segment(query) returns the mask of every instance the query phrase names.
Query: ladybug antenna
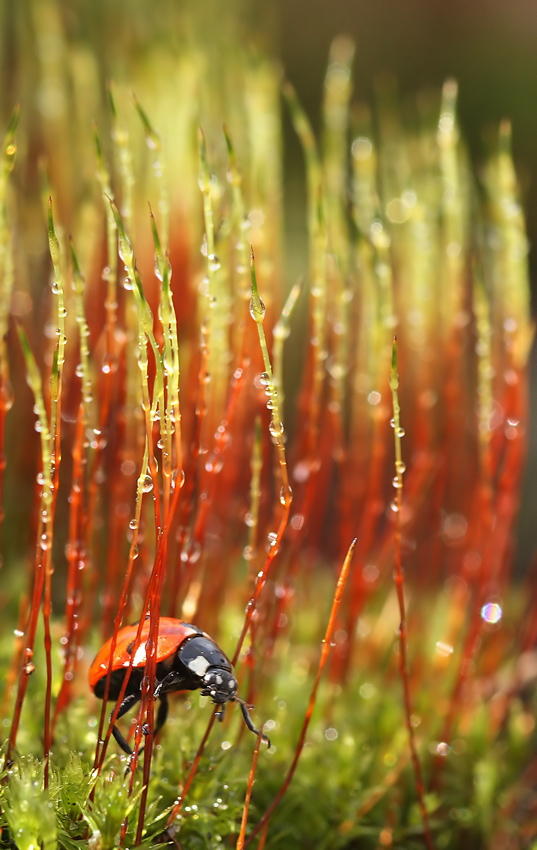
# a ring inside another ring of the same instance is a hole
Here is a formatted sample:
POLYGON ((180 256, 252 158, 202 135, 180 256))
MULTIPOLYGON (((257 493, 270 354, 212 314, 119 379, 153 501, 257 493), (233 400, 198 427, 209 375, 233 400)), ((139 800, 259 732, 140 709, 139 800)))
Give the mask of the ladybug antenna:
MULTIPOLYGON (((238 702, 240 706, 244 721, 248 729, 256 735, 259 735, 259 730, 255 728, 250 717, 249 712, 254 706, 248 703, 238 696, 234 696, 234 701, 238 702)), ((271 746, 271 742, 268 736, 264 733, 262 733, 262 738, 267 744, 269 749, 271 746)))

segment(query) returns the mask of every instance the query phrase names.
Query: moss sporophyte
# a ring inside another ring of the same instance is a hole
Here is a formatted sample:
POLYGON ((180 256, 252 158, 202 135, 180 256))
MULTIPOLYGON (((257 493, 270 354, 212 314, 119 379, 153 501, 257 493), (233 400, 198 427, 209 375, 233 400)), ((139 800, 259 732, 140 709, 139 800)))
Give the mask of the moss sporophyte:
POLYGON ((136 3, 130 11, 129 38, 112 10, 83 35, 60 0, 18 5, 2 25, 12 28, 19 105, 6 117, 0 172, 0 442, 2 661, 3 774, 0 789, 0 847, 149 848, 163 841, 182 848, 529 848, 536 835, 534 690, 537 614, 532 574, 525 583, 511 580, 514 534, 526 448, 528 355, 531 339, 526 239, 506 121, 477 178, 462 140, 456 113, 457 85, 449 80, 436 99, 419 100, 419 120, 404 122, 392 93, 379 87, 373 109, 353 102, 351 42, 335 40, 325 78, 321 131, 317 137, 296 93, 269 56, 246 45, 238 14, 222 12, 222 29, 201 27, 197 14, 163 7, 158 22, 136 3), (289 117, 304 152, 307 252, 284 249, 283 114, 289 117), (286 279, 289 256, 302 270, 300 281, 286 279))

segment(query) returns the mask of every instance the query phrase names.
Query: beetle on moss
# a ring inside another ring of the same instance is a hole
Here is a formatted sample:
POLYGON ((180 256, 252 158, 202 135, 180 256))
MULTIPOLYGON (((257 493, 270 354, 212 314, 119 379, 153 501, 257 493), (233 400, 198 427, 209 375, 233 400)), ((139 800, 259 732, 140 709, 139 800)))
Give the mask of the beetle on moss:
MULTIPOLYGON (((163 617, 159 621, 154 698, 159 698, 160 702, 154 734, 158 733, 166 721, 168 710, 168 693, 200 689, 202 695, 210 697, 213 704, 221 706, 218 718, 222 721, 226 702, 239 702, 246 726, 255 734, 260 734, 253 725, 248 712, 249 705, 237 695, 237 680, 231 662, 211 637, 194 625, 172 618, 163 617)), ((130 663, 138 628, 138 623, 122 628, 118 633, 113 656, 110 660, 112 638, 99 651, 89 671, 89 684, 97 697, 103 699, 109 665, 111 670, 109 696, 110 700, 118 700, 130 663)), ((146 644, 149 638, 149 618, 145 619, 139 645, 132 660, 132 667, 126 690, 118 711, 118 720, 141 699, 141 687, 147 655, 146 644)), ((115 739, 124 752, 131 756, 132 749, 116 726, 112 730, 115 739)), ((264 733, 263 738, 270 748, 270 740, 264 733)))

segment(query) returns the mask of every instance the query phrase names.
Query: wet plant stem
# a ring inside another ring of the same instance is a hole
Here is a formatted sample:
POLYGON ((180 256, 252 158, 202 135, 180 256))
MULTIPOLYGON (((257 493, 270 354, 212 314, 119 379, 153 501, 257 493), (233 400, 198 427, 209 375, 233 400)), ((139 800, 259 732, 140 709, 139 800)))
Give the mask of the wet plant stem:
POLYGON ((270 433, 277 447, 282 484, 280 494, 280 502, 284 508, 276 536, 272 541, 263 567, 258 576, 254 592, 248 604, 243 627, 232 660, 233 665, 237 662, 241 649, 272 563, 277 553, 284 533, 288 523, 292 499, 292 492, 289 482, 285 449, 283 439, 283 424, 280 418, 278 396, 274 383, 274 379, 263 326, 263 322, 265 314, 265 306, 259 294, 256 277, 254 251, 252 246, 251 253, 251 274, 252 296, 250 304, 250 312, 257 326, 266 375, 267 375, 271 413, 270 433))
POLYGON ((396 488, 395 504, 396 510, 394 546, 395 546, 395 582, 400 615, 399 638, 399 668, 403 687, 405 716, 412 762, 414 770, 417 794, 423 825, 425 842, 429 850, 434 850, 434 847, 425 800, 424 787, 421 766, 417 749, 414 730, 412 723, 412 713, 407 654, 407 627, 403 577, 402 554, 401 548, 403 477, 405 466, 402 460, 401 439, 404 433, 400 424, 400 408, 398 396, 399 379, 397 369, 397 337, 394 337, 392 353, 392 364, 390 378, 390 388, 392 392, 394 437, 395 445, 395 466, 396 474, 394 483, 396 488))

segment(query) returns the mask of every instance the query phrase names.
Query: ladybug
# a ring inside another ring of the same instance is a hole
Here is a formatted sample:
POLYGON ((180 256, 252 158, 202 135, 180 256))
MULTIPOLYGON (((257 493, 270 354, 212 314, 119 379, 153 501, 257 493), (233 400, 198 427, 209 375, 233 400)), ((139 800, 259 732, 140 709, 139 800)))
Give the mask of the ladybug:
MULTIPOLYGON (((238 702, 247 728, 257 735, 258 731, 253 725, 248 712, 249 707, 237 694, 237 681, 232 664, 211 637, 196 626, 180 620, 164 617, 159 620, 154 698, 160 698, 160 702, 154 734, 158 733, 166 721, 168 710, 168 693, 200 689, 202 695, 211 697, 213 704, 221 706, 218 716, 222 721, 226 702, 238 702)), ((129 667, 138 627, 137 622, 118 631, 115 650, 111 663, 109 698, 114 701, 118 699, 126 673, 129 667)), ((120 705, 117 718, 121 718, 141 697, 141 689, 146 659, 146 643, 149 637, 149 614, 142 628, 140 643, 133 658, 131 672, 124 697, 120 705)), ((89 684, 96 696, 103 699, 110 660, 111 638, 99 651, 89 671, 89 684)), ((115 725, 112 730, 115 739, 124 752, 130 755, 134 752, 115 725)), ((263 733, 263 738, 270 748, 270 739, 263 733)))

